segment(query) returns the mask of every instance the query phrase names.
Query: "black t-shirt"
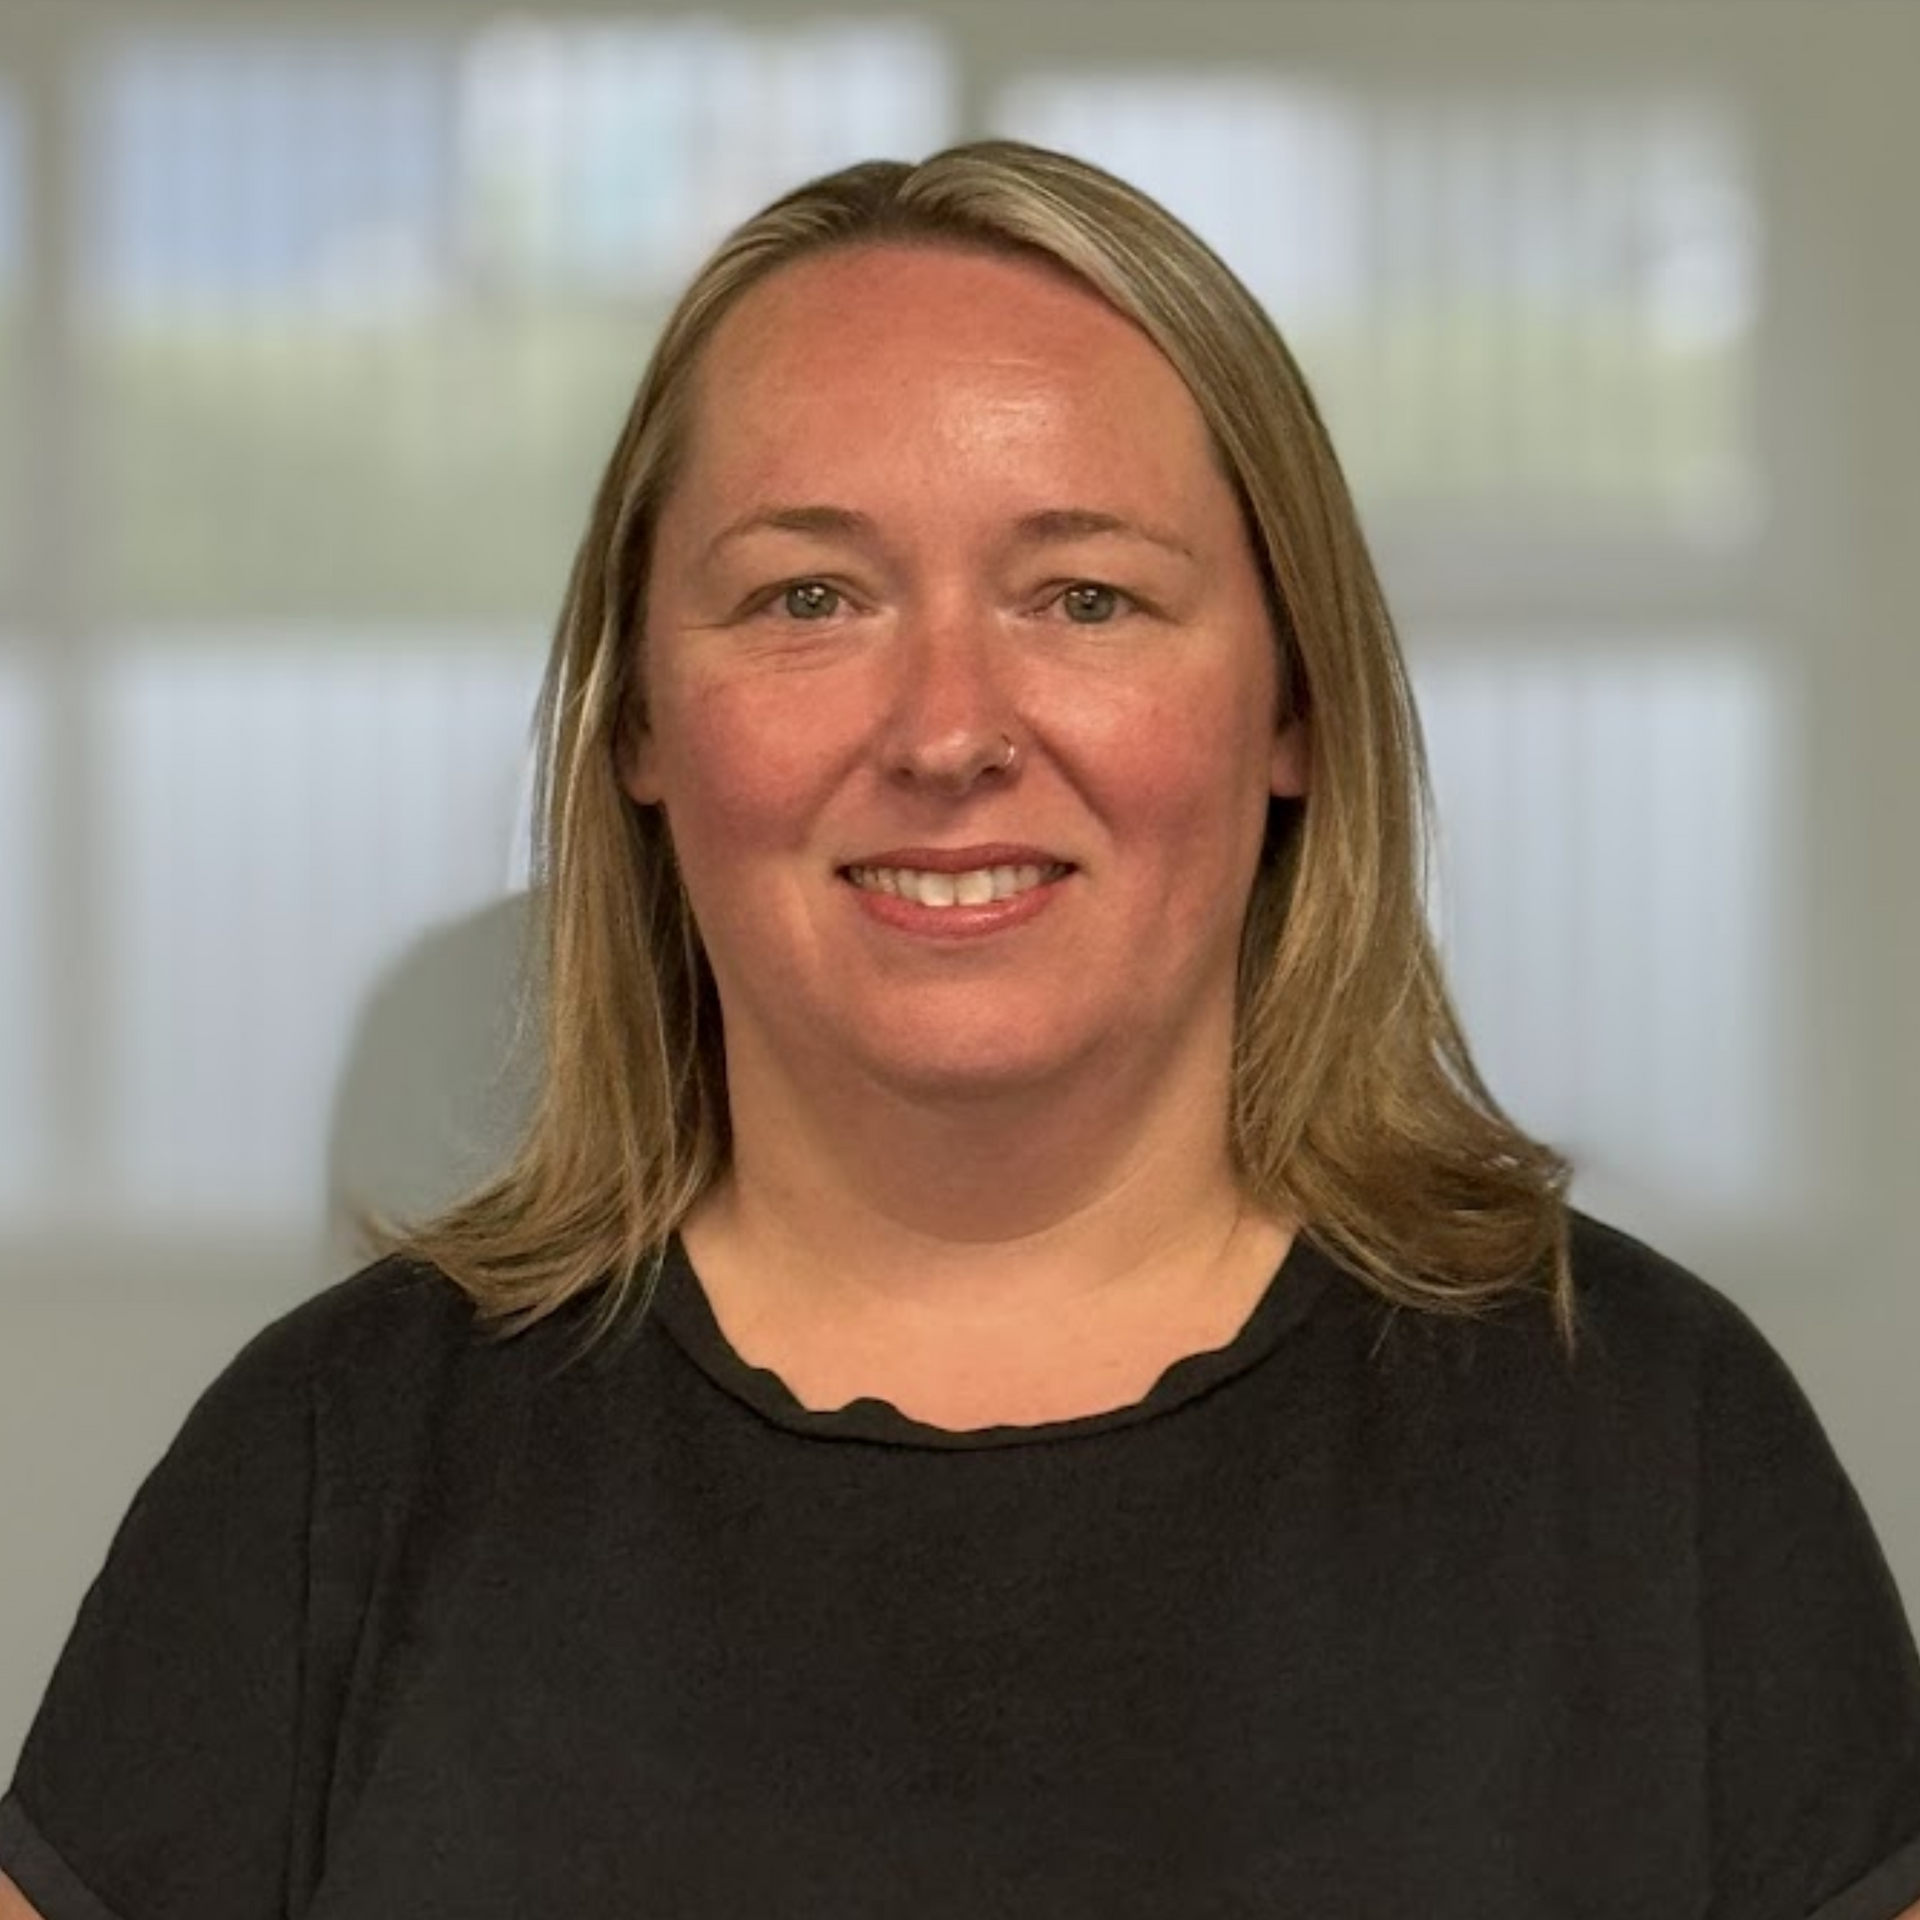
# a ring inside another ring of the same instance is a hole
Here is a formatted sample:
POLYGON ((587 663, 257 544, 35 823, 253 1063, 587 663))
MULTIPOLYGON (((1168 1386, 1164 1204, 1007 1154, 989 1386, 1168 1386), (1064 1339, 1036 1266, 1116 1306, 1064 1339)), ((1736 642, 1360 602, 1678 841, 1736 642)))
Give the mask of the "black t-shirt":
POLYGON ((650 1316, 581 1360, 577 1318, 494 1341, 443 1278, 387 1263, 309 1303, 257 1339, 204 1398, 135 1503, 73 1633, 0 1815, 0 1861, 50 1920, 390 1920, 401 1915, 943 1920, 1265 1916, 1713 1916, 1713 1920, 1888 1920, 1920 1895, 1920 1673, 1889 1577, 1850 1487, 1785 1369, 1733 1306, 1637 1244, 1582 1219, 1575 1224, 1583 1343, 1569 1362, 1533 1304, 1473 1324, 1389 1310, 1304 1240, 1230 1347, 1176 1363, 1136 1407, 1042 1426, 952 1435, 872 1400, 817 1414, 729 1349, 677 1248, 650 1316))

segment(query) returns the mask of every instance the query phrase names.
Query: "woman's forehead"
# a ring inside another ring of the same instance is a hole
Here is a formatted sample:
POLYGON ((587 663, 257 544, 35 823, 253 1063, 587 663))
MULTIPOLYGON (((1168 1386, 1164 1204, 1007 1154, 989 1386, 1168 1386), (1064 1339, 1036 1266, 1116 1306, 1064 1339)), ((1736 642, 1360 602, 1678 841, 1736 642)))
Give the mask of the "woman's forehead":
POLYGON ((748 291, 720 324, 697 369, 687 466, 699 492, 718 484, 793 485, 800 477, 844 473, 885 485, 964 472, 976 479, 1160 487, 1196 484, 1200 467, 1217 486, 1219 468, 1200 411, 1176 371, 1140 329, 1090 289, 1056 269, 1020 257, 969 249, 886 246, 843 250, 798 261, 748 291))
POLYGON ((804 252, 760 277, 733 301, 723 326, 756 309, 837 308, 852 316, 890 290, 906 295, 922 289, 942 304, 950 331, 962 334, 970 321, 991 319, 994 304, 1036 299, 1046 291, 1069 303, 1082 303, 1127 325, 1122 314, 1086 280, 1039 250, 938 237, 846 241, 804 252))

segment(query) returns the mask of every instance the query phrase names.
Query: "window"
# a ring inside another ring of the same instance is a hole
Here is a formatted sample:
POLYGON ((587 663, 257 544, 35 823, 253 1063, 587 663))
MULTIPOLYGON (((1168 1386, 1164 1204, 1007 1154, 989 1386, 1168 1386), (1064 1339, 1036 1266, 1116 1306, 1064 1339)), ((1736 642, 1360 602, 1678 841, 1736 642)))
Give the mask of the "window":
POLYGON ((1357 489, 1373 509, 1554 524, 1580 535, 1627 532, 1687 540, 1749 534, 1760 501, 1751 412, 1751 327, 1757 300, 1756 218, 1738 122, 1715 98, 1660 90, 1497 94, 1180 74, 1061 80, 1037 76, 1010 88, 996 117, 1006 131, 1087 154, 1143 185, 1207 236, 1276 317, 1303 360, 1357 489))
POLYGON ((440 42, 392 32, 175 34, 120 42, 101 67, 93 103, 99 191, 92 272, 109 490, 105 590, 126 617, 414 615, 433 620, 551 615, 591 488, 670 295, 693 260, 779 185, 871 149, 921 141, 944 123, 944 61, 924 31, 876 25, 767 32, 697 20, 599 27, 500 25, 440 42))
POLYGON ((268 1226, 310 1216, 321 1202, 328 1113, 342 1056, 360 1004, 382 967, 427 928, 504 894, 539 661, 457 636, 259 630, 211 638, 144 632, 121 649, 101 684, 102 884, 111 972, 108 1189, 130 1215, 268 1226))
POLYGON ((1003 130, 1086 153, 1152 190, 1214 244, 1274 313, 1316 391, 1372 534, 1416 674, 1435 769, 1444 944, 1471 1040, 1497 1096, 1574 1157, 1583 1187, 1672 1199, 1693 1217, 1758 1216, 1792 1206, 1789 1061, 1782 1055, 1800 874, 1782 829, 1803 799, 1786 737, 1789 701, 1762 636, 1741 629, 1766 501, 1752 397, 1759 224, 1740 121, 1725 101, 1664 86, 1487 90, 1191 71, 1025 77, 998 102, 1003 130))
POLYGON ((86 31, 50 26, 19 56, 0 25, 0 882, 27 910, 0 916, 0 1226, 57 1189, 21 1170, 39 1156, 100 1216, 203 1223, 238 1209, 254 1229, 300 1232, 319 1196, 328 1089, 374 981, 433 925, 510 891, 527 707, 590 492, 669 297, 723 230, 781 186, 859 155, 924 153, 974 124, 1084 151, 1155 191, 1216 244, 1275 313, 1305 365, 1354 480, 1425 703, 1442 824, 1439 915, 1470 1026, 1498 1093, 1592 1168, 1748 1216, 1792 1204, 1794 1062, 1778 1037, 1803 1029, 1808 870, 1795 830, 1816 804, 1792 633, 1769 623, 1813 592, 1765 530, 1784 514, 1760 368, 1767 251, 1751 91, 1679 81, 1657 60, 1454 84, 1332 27, 1311 60, 1229 8, 1207 19, 1248 58, 1155 63, 1161 26, 1115 25, 1140 58, 1067 66, 935 11, 759 22, 715 13, 579 15, 462 0, 343 21, 313 7, 231 20, 108 7, 86 31), (57 435, 61 486, 31 495, 32 436, 57 435), (67 560, 28 550, 20 529, 60 515, 67 560))
MULTIPOLYGON (((498 900, 524 875, 514 858, 536 679, 589 495, 668 299, 695 258, 777 187, 875 149, 920 146, 949 128, 951 79, 942 41, 923 26, 881 20, 759 28, 708 18, 595 24, 500 18, 478 9, 424 26, 303 23, 143 27, 66 47, 77 134, 73 398, 92 431, 73 441, 91 511, 79 637, 23 647, 1 690, 0 883, 32 888, 50 860, 75 882, 55 912, 10 917, 0 943, 0 1043, 31 1035, 72 1107, 60 1151, 75 1206, 139 1231, 305 1235, 321 1210, 335 1082, 376 983, 437 925, 498 900), (48 699, 60 752, 31 752, 48 699), (78 809, 60 826, 44 802, 56 782, 78 809), (88 963, 58 978, 47 962, 70 950, 88 963)), ((34 1133, 33 1080, 8 1073, 0 1145, 34 1133)), ((37 1220, 59 1207, 29 1181, 0 1196, 37 1220)), ((0 213, 0 304, 14 282, 0 213)))
POLYGON ((1804 799, 1781 680, 1734 637, 1573 633, 1521 649, 1439 646, 1418 677, 1441 829, 1439 919, 1453 979, 1483 1073, 1524 1124, 1567 1149, 1589 1179, 1728 1225, 1792 1206, 1803 1153, 1796 1104, 1784 1096, 1805 1064, 1792 1058, 1794 823, 1804 799))

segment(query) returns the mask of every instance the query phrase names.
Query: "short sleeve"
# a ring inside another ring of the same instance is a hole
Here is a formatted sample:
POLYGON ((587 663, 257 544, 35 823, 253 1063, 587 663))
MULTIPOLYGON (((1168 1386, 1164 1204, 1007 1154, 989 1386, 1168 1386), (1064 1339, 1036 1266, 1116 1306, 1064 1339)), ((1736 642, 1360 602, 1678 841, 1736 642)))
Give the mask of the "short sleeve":
POLYGON ((1892 1920, 1920 1897, 1920 1664, 1896 1588, 1860 1503, 1805 1397, 1777 1356, 1735 1308, 1718 1301, 1706 1351, 1701 1403, 1700 1524, 1703 1653, 1708 1683, 1716 1920, 1892 1920))
POLYGON ((284 1912, 299 1703, 311 1449, 304 1321, 293 1317, 257 1338, 198 1402, 172 1446, 137 1494, 76 1620, 0 1811, 0 1863, 48 1920, 267 1920, 284 1912))

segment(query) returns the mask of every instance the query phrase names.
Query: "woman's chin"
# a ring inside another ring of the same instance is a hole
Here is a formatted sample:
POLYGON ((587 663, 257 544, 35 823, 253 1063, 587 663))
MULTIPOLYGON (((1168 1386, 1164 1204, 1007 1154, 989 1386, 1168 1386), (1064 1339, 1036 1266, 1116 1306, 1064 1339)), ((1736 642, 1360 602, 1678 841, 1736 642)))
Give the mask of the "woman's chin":
POLYGON ((956 1108, 1029 1099, 1052 1102, 1071 1097, 1077 1086, 1109 1083, 1124 1074, 1123 1055, 1132 1049, 1101 1045, 1095 1036, 1069 1034, 1056 1030, 1017 1035, 1002 1028, 974 1034, 949 1030, 937 1036, 920 1035, 891 1046, 875 1045, 871 1036, 856 1057, 865 1082, 921 1104, 948 1104, 956 1108))

